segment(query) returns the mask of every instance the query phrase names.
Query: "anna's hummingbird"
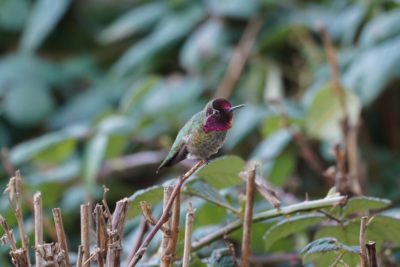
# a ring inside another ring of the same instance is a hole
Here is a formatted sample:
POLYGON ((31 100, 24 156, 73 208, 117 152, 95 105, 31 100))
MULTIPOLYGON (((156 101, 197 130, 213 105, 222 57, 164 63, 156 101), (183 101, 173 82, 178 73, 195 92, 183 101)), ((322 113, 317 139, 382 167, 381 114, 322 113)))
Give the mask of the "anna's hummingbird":
POLYGON ((222 98, 212 100, 207 104, 203 110, 195 114, 183 127, 179 132, 168 154, 157 170, 157 172, 164 167, 169 167, 174 165, 188 157, 196 159, 208 160, 212 155, 216 154, 223 144, 225 140, 227 131, 231 128, 234 110, 244 107, 243 105, 232 106, 230 102, 222 98))

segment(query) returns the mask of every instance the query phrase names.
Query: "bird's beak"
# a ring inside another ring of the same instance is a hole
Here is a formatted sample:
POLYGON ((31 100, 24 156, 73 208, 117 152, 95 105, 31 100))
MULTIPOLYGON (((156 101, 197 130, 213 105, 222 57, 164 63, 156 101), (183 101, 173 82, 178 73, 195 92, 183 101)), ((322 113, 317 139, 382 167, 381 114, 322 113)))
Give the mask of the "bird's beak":
POLYGON ((235 106, 234 106, 229 109, 229 112, 233 112, 235 110, 245 107, 245 105, 243 104, 235 106))

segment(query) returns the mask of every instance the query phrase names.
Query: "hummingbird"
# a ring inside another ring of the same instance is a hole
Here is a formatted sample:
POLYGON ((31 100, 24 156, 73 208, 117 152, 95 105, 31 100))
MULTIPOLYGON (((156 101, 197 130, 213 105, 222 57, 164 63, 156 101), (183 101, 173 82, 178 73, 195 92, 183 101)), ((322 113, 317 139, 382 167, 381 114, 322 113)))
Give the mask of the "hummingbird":
POLYGON ((170 167, 187 158, 199 159, 208 161, 211 156, 217 153, 225 141, 227 132, 232 126, 233 116, 232 112, 245 106, 245 105, 232 106, 228 100, 221 98, 209 101, 203 110, 195 114, 181 129, 178 133, 172 146, 168 154, 158 168, 157 172, 164 167, 170 167))

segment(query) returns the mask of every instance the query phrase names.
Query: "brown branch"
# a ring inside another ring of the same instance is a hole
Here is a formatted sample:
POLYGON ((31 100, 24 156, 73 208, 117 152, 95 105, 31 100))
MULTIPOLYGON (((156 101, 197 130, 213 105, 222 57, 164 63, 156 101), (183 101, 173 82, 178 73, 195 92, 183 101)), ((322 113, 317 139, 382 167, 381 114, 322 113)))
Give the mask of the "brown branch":
POLYGON ((109 239, 108 245, 107 260, 107 266, 120 266, 120 262, 122 247, 123 230, 127 216, 128 206, 130 202, 128 198, 124 198, 116 203, 116 207, 114 212, 112 216, 112 224, 111 235, 109 239))
POLYGON ((0 225, 2 228, 4 232, 5 237, 9 243, 10 245, 11 251, 14 252, 17 250, 16 243, 14 236, 7 223, 4 217, 0 215, 0 225))
POLYGON ((83 259, 84 252, 83 251, 83 246, 81 245, 79 245, 78 249, 77 258, 76 267, 82 267, 83 259))
POLYGON ((29 245, 28 236, 26 235, 23 217, 22 210, 21 202, 22 190, 22 178, 19 171, 16 171, 15 178, 14 176, 14 180, 15 208, 15 215, 17 219, 20 234, 22 247, 25 251, 26 257, 26 261, 29 267, 31 265, 30 261, 29 252, 29 245))
POLYGON ((368 267, 368 260, 366 244, 366 230, 368 219, 368 218, 369 217, 365 216, 361 218, 360 231, 359 237, 360 247, 361 265, 361 267, 368 267))
POLYGON ((369 241, 366 245, 369 266, 367 267, 378 267, 377 261, 376 252, 375 242, 373 241, 369 241))
POLYGON ((186 216, 185 230, 184 247, 183 252, 182 267, 189 267, 190 259, 191 246, 192 234, 192 228, 194 220, 194 210, 191 202, 189 202, 187 211, 186 216))
POLYGON ((243 226, 242 254, 242 265, 240 266, 246 267, 250 267, 250 253, 251 233, 253 214, 253 209, 255 189, 256 170, 256 166, 253 166, 252 169, 246 171, 246 177, 247 175, 246 184, 246 202, 244 219, 243 226))
POLYGON ((83 254, 82 259, 82 263, 86 263, 86 265, 81 265, 84 267, 90 267, 90 261, 88 262, 89 257, 90 259, 90 213, 91 215, 90 207, 90 203, 86 203, 88 204, 83 204, 80 206, 81 224, 81 238, 82 252, 83 254))
POLYGON ((33 197, 34 203, 34 218, 35 246, 36 250, 35 255, 35 263, 37 267, 41 267, 44 266, 44 262, 42 257, 37 249, 39 246, 43 245, 43 220, 42 199, 41 194, 40 192, 36 192, 33 197))
POLYGON ((138 232, 133 248, 130 253, 130 254, 127 259, 127 262, 130 262, 138 250, 140 246, 143 241, 144 236, 147 230, 148 226, 146 219, 142 218, 142 219, 139 226, 138 232))
POLYGON ((173 210, 172 215, 171 228, 171 235, 164 255, 162 255, 163 259, 165 256, 165 260, 168 265, 166 266, 171 266, 172 263, 176 253, 176 248, 178 240, 179 234, 180 209, 180 194, 177 194, 176 198, 175 198, 173 210))
POLYGON ((99 204, 98 203, 95 207, 94 211, 94 215, 96 226, 96 232, 97 254, 97 258, 98 266, 100 267, 104 267, 106 259, 106 256, 108 244, 108 238, 106 222, 104 216, 103 210, 103 206, 99 204))
MULTIPOLYGON (((167 250, 171 237, 171 220, 169 217, 166 222, 165 222, 163 226, 168 231, 163 231, 163 234, 160 249, 161 247, 160 256, 161 254, 160 262, 160 266, 163 267, 169 267, 171 262, 171 260, 167 255, 167 250)), ((167 204, 169 199, 170 199, 173 188, 170 186, 166 186, 168 187, 164 187, 163 196, 163 209, 164 211, 167 204)), ((154 217, 154 221, 153 226, 154 225, 158 222, 157 221, 154 217)), ((149 214, 153 214, 152 213, 150 208, 149 210, 151 213, 149 214)))
POLYGON ((141 259, 148 247, 148 246, 160 228, 165 223, 169 216, 170 211, 172 207, 177 194, 180 194, 181 187, 188 178, 198 169, 206 162, 202 160, 196 163, 191 169, 182 176, 181 176, 176 184, 169 200, 160 218, 157 223, 152 230, 147 236, 132 259, 127 266, 131 267, 136 265, 139 260, 141 259))
POLYGON ((60 247, 64 252, 65 256, 65 261, 68 267, 69 265, 70 267, 69 253, 66 236, 65 233, 63 222, 61 214, 61 209, 59 208, 55 208, 51 211, 53 212, 53 216, 57 237, 57 241, 60 247))
MULTIPOLYGON (((154 226, 155 225, 156 225, 158 221, 157 220, 154 216, 153 214, 151 205, 147 202, 145 201, 141 201, 139 204, 142 211, 143 216, 147 223, 154 226)), ((160 228, 160 229, 164 234, 165 232, 165 236, 169 237, 171 235, 171 231, 168 226, 167 228, 164 224, 160 228)), ((165 247, 167 244, 166 242, 166 244, 165 247)))
POLYGON ((262 26, 264 21, 262 17, 255 17, 250 20, 246 27, 242 36, 237 46, 234 50, 231 58, 226 72, 223 79, 218 88, 215 94, 215 98, 229 98, 245 66, 246 62, 250 55, 258 34, 262 26))

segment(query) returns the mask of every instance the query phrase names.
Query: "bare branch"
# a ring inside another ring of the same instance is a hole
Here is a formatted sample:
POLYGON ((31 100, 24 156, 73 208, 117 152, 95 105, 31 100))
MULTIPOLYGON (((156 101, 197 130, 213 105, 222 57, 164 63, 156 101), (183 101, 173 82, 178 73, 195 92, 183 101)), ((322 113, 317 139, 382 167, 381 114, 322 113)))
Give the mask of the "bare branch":
POLYGON ((192 232, 192 228, 194 220, 194 210, 191 202, 189 202, 187 211, 186 216, 185 233, 184 246, 182 263, 182 267, 189 267, 190 259, 191 248, 192 232))
POLYGON ((368 259, 369 266, 367 267, 378 267, 377 261, 376 252, 375 242, 374 241, 370 241, 366 244, 368 259))
MULTIPOLYGON (((35 246, 36 248, 42 245, 43 245, 43 220, 42 201, 41 192, 36 192, 33 199, 34 199, 34 214, 35 242, 35 246)), ((38 251, 36 250, 35 254, 36 258, 35 263, 37 267, 40 267, 44 266, 44 262, 42 257, 38 251)))
POLYGON ((361 218, 360 233, 359 235, 360 247, 361 263, 361 267, 369 267, 368 264, 368 260, 366 244, 366 228, 368 220, 368 218, 369 217, 365 216, 361 218))
POLYGON ((170 211, 172 207, 177 194, 180 194, 181 187, 188 178, 205 163, 202 159, 196 163, 191 169, 182 176, 181 176, 176 184, 169 200, 160 218, 157 223, 152 230, 148 235, 139 248, 135 255, 132 259, 127 266, 131 267, 136 265, 137 263, 142 257, 147 249, 149 244, 163 224, 165 223, 169 216, 170 211))
POLYGON ((81 266, 85 267, 90 267, 90 261, 88 262, 89 257, 90 259, 90 213, 91 215, 90 207, 90 203, 86 203, 88 204, 83 204, 80 206, 81 220, 81 238, 82 252, 83 254, 82 259, 82 263, 87 263, 81 266))
POLYGON ((250 253, 251 231, 252 224, 253 208, 255 188, 256 170, 256 166, 253 166, 252 169, 246 171, 244 176, 246 176, 246 202, 244 219, 243 226, 242 252, 242 267, 250 267, 250 253))

